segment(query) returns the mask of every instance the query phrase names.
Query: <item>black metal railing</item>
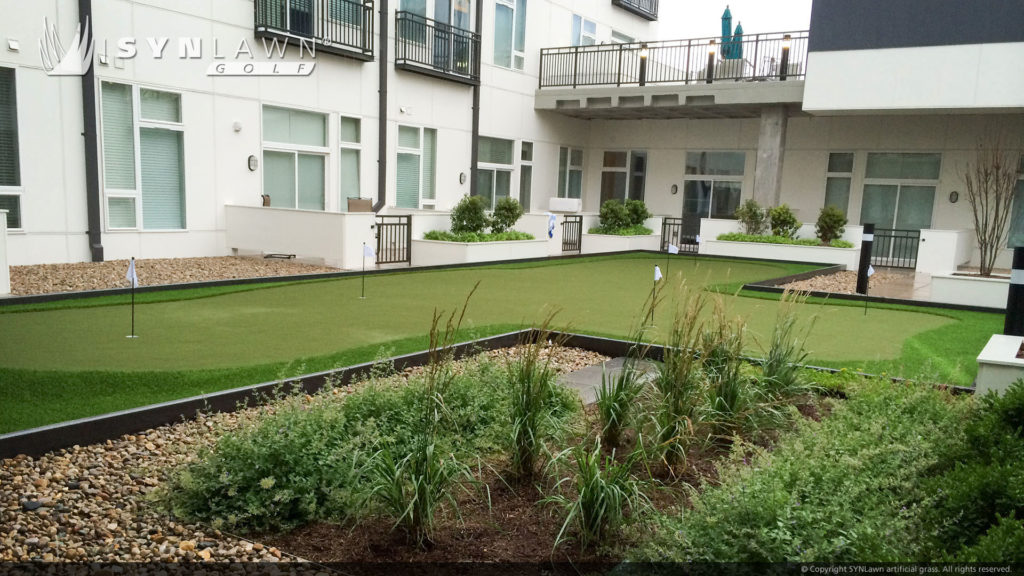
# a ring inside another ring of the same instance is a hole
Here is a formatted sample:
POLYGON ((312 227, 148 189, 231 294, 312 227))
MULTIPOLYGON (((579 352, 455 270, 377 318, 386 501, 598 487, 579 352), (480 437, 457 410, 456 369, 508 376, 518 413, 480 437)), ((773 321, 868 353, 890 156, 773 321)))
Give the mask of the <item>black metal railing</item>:
POLYGON ((658 8, 659 0, 612 0, 612 4, 644 18, 648 20, 654 21, 658 19, 658 8))
POLYGON ((367 61, 373 60, 373 0, 255 0, 255 36, 277 38, 299 45, 310 43, 314 49, 367 61))
POLYGON ((541 49, 540 87, 620 86, 627 85, 707 83, 717 81, 774 81, 803 78, 806 70, 808 31, 743 36, 723 44, 720 38, 713 38, 550 48, 541 49))
POLYGON ((678 248, 680 253, 698 253, 699 249, 699 245, 695 235, 688 235, 684 234, 684 222, 683 218, 664 218, 662 222, 661 241, 661 251, 668 252, 670 243, 678 248))
POLYGON ((396 67, 412 71, 453 80, 472 85, 478 85, 480 76, 480 36, 470 31, 404 11, 398 11, 396 15, 396 67))
POLYGON ((562 230, 562 252, 581 252, 582 228, 582 215, 567 215, 563 217, 562 230))
POLYGON ((376 238, 377 242, 376 259, 376 264, 411 263, 411 215, 377 215, 376 220, 376 238))
POLYGON ((888 229, 875 228, 871 259, 871 265, 900 268, 915 268, 916 264, 920 240, 920 230, 888 229))

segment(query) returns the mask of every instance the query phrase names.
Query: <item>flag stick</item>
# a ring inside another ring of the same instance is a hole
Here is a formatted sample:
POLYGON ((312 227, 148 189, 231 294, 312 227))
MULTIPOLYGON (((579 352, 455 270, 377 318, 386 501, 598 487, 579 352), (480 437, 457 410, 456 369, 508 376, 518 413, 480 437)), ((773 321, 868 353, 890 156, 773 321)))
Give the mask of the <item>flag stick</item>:
POLYGON ((365 265, 366 251, 365 249, 366 245, 363 241, 362 272, 362 278, 361 282, 362 282, 361 294, 360 299, 365 299, 365 265))
POLYGON ((135 282, 132 282, 131 295, 131 333, 130 338, 135 338, 134 330, 135 306, 135 282))
POLYGON ((655 280, 652 286, 652 293, 651 297, 652 299, 650 315, 650 320, 653 325, 655 318, 654 319, 655 312, 655 306, 656 288, 657 280, 655 280))

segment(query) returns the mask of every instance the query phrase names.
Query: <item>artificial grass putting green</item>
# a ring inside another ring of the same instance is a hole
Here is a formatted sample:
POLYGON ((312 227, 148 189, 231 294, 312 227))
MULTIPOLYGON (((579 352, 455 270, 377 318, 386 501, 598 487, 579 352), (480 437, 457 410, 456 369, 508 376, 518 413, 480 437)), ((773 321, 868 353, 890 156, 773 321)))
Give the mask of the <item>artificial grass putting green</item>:
MULTIPOLYGON (((66 302, 35 306, 36 311, 0 313, 0 431, 7 431, 234 387, 371 359, 382 345, 391 344, 398 353, 424 349, 433 309, 455 310, 476 282, 481 284, 467 311, 464 328, 481 336, 534 325, 551 309, 561 309, 557 321, 562 329, 624 338, 637 323, 643 304, 650 295, 656 263, 672 282, 684 278, 691 287, 744 283, 813 269, 807 265, 672 257, 667 267, 665 255, 631 254, 616 256, 431 271, 408 271, 367 277, 367 299, 359 299, 361 279, 355 277, 258 287, 240 291, 200 289, 152 293, 136 309, 136 340, 126 339, 130 318, 127 304, 82 300, 77 308, 66 302)), ((914 368, 934 351, 944 354, 938 374, 946 381, 967 384, 973 376, 973 357, 1002 321, 997 314, 951 313, 912 309, 872 310, 865 317, 862 307, 804 304, 801 313, 807 319, 816 316, 808 346, 816 363, 840 366, 914 368), (957 334, 960 341, 948 342, 948 334, 957 334)), ((726 296, 729 313, 747 318, 752 354, 770 332, 778 304, 773 299, 726 296)), ((656 325, 667 328, 674 313, 673 296, 668 291, 656 315, 656 325)))

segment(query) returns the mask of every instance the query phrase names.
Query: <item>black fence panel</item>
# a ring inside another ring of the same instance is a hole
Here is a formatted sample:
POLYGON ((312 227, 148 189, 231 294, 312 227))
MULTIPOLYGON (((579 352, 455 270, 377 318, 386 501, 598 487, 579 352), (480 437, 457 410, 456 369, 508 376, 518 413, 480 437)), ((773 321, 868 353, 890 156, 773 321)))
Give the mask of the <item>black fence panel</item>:
POLYGON ((377 233, 377 241, 376 260, 377 264, 407 263, 411 263, 411 215, 397 216, 378 215, 376 219, 377 233))
POLYGON ((661 244, 661 251, 668 251, 670 244, 674 245, 679 248, 679 253, 697 253, 699 249, 699 244, 696 237, 699 233, 699 223, 697 233, 688 235, 684 233, 684 220, 681 218, 664 218, 662 223, 661 244))
POLYGON ((920 238, 920 230, 887 229, 875 228, 871 259, 871 264, 877 266, 914 269, 916 266, 920 238))
POLYGON ((582 230, 582 216, 578 215, 568 215, 564 217, 562 225, 562 248, 563 252, 578 252, 581 250, 582 230))

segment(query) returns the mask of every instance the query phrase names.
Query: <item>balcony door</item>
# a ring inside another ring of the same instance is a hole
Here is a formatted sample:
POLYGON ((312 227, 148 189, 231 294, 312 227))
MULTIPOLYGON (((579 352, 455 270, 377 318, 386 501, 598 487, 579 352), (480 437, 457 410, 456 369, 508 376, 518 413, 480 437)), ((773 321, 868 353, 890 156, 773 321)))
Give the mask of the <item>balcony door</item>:
POLYGON ((470 71, 470 50, 471 40, 469 35, 460 33, 471 29, 470 9, 470 0, 434 0, 434 19, 438 24, 434 30, 433 47, 433 54, 435 67, 468 75, 470 71))

